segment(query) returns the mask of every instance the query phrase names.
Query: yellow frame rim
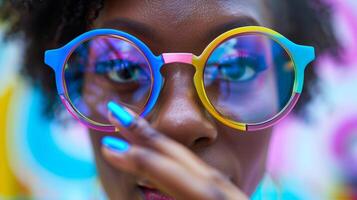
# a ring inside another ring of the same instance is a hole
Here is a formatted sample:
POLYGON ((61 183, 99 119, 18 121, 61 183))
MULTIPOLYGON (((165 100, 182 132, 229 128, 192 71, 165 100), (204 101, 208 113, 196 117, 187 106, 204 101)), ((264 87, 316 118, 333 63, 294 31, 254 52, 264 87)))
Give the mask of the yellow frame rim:
MULTIPOLYGON (((208 59, 211 54, 215 49, 218 46, 225 40, 230 37, 236 35, 250 33, 261 33, 269 36, 277 42, 283 47, 290 57, 294 65, 295 73, 297 77, 297 73, 296 64, 291 53, 280 41, 284 36, 277 32, 268 28, 260 26, 246 26, 230 30, 220 35, 213 40, 204 50, 199 56, 193 56, 192 64, 196 69, 194 77, 194 84, 196 88, 199 97, 204 106, 211 115, 222 123, 232 128, 239 129, 237 130, 247 131, 247 125, 249 124, 234 121, 230 119, 223 117, 214 107, 211 103, 204 89, 203 74, 203 70, 208 59)), ((294 84, 295 89, 297 82, 297 78, 295 77, 294 84)), ((273 119, 283 111, 281 111, 272 118, 273 119)), ((288 103, 283 110, 289 105, 288 103)), ((292 97, 291 97, 289 101, 290 102, 292 97)), ((294 93, 294 89, 293 90, 292 93, 294 93)), ((270 119, 266 121, 270 121, 270 119)))

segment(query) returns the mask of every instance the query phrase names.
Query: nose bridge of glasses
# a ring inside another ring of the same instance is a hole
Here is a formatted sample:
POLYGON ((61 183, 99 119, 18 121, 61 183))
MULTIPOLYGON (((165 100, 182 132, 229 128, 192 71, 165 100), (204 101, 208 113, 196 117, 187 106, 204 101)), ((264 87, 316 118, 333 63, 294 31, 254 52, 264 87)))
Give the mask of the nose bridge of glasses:
POLYGON ((163 53, 162 56, 164 63, 164 64, 177 63, 181 63, 188 64, 192 65, 193 63, 193 59, 194 55, 191 53, 163 53))

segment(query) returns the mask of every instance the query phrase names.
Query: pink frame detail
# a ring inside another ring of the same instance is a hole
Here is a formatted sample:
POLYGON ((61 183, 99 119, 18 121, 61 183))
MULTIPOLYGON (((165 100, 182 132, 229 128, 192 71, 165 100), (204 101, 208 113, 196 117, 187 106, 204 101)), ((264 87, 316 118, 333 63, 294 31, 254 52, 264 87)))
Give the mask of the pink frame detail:
POLYGON ((275 117, 272 119, 263 123, 257 124, 248 124, 246 125, 247 131, 255 131, 263 129, 268 127, 276 123, 277 123, 285 117, 293 108, 296 104, 300 96, 300 94, 295 92, 294 93, 290 101, 285 109, 275 117))
POLYGON ((62 102, 65 106, 68 111, 74 118, 82 123, 87 127, 100 131, 111 132, 115 132, 116 130, 114 126, 100 126, 91 124, 89 121, 80 119, 80 116, 78 116, 71 105, 66 98, 62 95, 60 95, 61 100, 62 102))
POLYGON ((192 64, 193 58, 193 54, 191 53, 163 53, 162 55, 164 62, 164 64, 175 63, 179 63, 192 64))

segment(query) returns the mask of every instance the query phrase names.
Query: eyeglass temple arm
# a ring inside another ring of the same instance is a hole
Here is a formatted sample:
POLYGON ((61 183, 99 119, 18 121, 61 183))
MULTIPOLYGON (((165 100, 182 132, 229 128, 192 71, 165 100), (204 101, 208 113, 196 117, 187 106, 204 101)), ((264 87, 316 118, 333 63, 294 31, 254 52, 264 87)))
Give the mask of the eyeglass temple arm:
POLYGON ((46 64, 52 68, 57 74, 59 64, 62 60, 62 50, 60 49, 54 49, 50 50, 46 50, 45 52, 44 59, 45 64, 46 64))
POLYGON ((298 45, 295 46, 294 57, 295 63, 297 67, 296 76, 297 74, 298 81, 294 88, 294 91, 298 93, 302 93, 304 78, 304 74, 305 70, 309 63, 311 63, 315 58, 315 51, 314 47, 310 46, 298 45))
POLYGON ((45 64, 46 64, 52 68, 55 71, 56 83, 58 94, 60 95, 64 94, 64 91, 62 81, 62 71, 61 66, 63 65, 62 63, 65 57, 65 50, 63 49, 51 49, 53 50, 49 50, 45 51, 44 60, 45 64))

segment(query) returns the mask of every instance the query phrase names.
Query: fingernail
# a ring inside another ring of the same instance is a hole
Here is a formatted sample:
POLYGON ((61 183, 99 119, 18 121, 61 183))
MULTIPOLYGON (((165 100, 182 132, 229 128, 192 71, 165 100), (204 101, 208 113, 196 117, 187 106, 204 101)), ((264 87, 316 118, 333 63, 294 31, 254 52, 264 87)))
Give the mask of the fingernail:
POLYGON ((112 112, 112 113, 115 118, 118 119, 121 124, 126 127, 129 127, 134 119, 134 117, 121 106, 111 101, 107 104, 108 109, 112 112))
POLYGON ((102 144, 106 147, 117 152, 122 153, 123 153, 129 150, 130 148, 130 144, 123 140, 118 138, 107 136, 102 139, 102 144))

